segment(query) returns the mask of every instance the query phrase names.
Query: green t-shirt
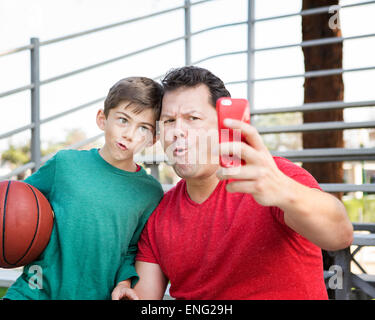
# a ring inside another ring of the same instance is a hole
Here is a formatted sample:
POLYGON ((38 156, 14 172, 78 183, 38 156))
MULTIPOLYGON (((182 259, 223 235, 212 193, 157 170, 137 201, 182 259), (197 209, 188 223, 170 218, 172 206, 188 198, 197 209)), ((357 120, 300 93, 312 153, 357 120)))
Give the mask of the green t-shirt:
POLYGON ((47 197, 55 213, 54 225, 50 240, 46 248, 37 261, 25 266, 22 274, 8 290, 5 299, 110 299, 112 291, 118 282, 131 278, 134 282, 139 279, 134 267, 134 262, 139 236, 148 218, 163 197, 163 191, 159 182, 142 169, 136 172, 128 172, 112 166, 101 157, 97 148, 88 151, 64 150, 59 152, 25 181, 38 189, 47 197))

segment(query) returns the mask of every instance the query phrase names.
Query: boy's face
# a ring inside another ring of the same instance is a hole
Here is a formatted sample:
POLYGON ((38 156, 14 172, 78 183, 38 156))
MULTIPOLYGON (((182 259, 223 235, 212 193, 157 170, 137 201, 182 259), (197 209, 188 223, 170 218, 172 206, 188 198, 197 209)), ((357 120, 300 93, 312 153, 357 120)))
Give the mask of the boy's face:
POLYGON ((99 110, 97 114, 97 123, 100 129, 104 130, 105 136, 105 144, 101 150, 101 155, 106 161, 115 166, 126 170, 127 166, 133 163, 133 155, 143 150, 145 147, 150 146, 155 142, 155 117, 152 109, 146 109, 138 113, 134 113, 134 107, 125 101, 119 104, 116 108, 110 109, 107 118, 103 110, 99 110))

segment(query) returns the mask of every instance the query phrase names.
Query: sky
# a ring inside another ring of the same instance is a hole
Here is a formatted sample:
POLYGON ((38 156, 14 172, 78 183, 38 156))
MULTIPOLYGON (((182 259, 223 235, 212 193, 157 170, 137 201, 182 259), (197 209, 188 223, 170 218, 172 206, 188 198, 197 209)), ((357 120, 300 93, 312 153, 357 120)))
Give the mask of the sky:
MULTIPOLYGON (((28 44, 31 37, 37 37, 42 41, 182 5, 184 0, 64 0, 0 0, 0 52, 28 44)), ((162 16, 43 47, 40 52, 40 67, 42 80, 183 35, 184 31, 184 14, 182 9, 162 16)), ((111 85, 121 78, 137 75, 156 77, 172 68, 184 65, 184 42, 180 41, 173 44, 55 82, 41 86, 41 115, 42 119, 106 95, 111 85)), ((192 60, 196 61, 210 55, 230 51, 246 50, 246 24, 200 34, 192 38, 192 60)), ((192 32, 215 25, 247 20, 247 0, 217 0, 192 7, 192 32)), ((261 82, 255 84, 254 108, 295 106, 303 104, 303 78, 261 82)), ((304 73, 302 49, 296 48, 279 50, 260 52, 255 55, 255 78, 262 77, 304 73)), ((89 137, 101 133, 95 123, 95 116, 102 103, 98 103, 86 109, 42 126, 41 134, 43 142, 62 141, 70 129, 82 129, 89 137)), ((297 16, 284 19, 257 23, 255 30, 255 48, 301 42, 301 18, 297 16)), ((0 134, 30 123, 30 95, 28 91, 0 99, 0 134)), ((0 58, 0 93, 30 83, 29 51, 0 58)), ((341 10, 341 25, 343 36, 349 36, 375 32, 375 4, 341 10)), ((374 79, 374 71, 348 73, 344 75, 345 91, 345 101, 375 100, 374 79)), ((344 44, 344 68, 374 66, 375 37, 348 41, 344 44)), ((204 62, 198 65, 209 69, 226 82, 246 79, 246 55, 234 55, 204 62)), ((258 18, 297 12, 301 9, 301 0, 256 0, 254 17, 258 18)), ((375 120, 375 108, 345 109, 345 121, 375 120)), ((29 132, 0 141, 0 151, 6 149, 9 143, 20 144, 31 136, 29 132)), ((233 97, 246 97, 246 86, 242 84, 227 86, 233 97)), ((356 0, 342 0, 341 4, 364 2, 356 0)))

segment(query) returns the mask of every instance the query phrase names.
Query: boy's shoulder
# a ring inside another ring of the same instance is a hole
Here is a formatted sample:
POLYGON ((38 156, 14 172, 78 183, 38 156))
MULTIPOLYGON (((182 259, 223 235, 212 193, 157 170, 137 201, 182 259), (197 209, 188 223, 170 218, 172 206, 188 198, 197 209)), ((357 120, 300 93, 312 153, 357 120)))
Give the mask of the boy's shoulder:
POLYGON ((66 149, 61 149, 63 150, 59 150, 55 155, 55 157, 61 159, 70 158, 85 157, 90 155, 95 149, 87 150, 66 149))
POLYGON ((165 194, 164 193, 161 183, 155 178, 155 177, 150 174, 146 172, 146 170, 142 168, 141 170, 145 171, 144 172, 144 174, 142 176, 143 180, 150 188, 155 190, 159 193, 165 194))

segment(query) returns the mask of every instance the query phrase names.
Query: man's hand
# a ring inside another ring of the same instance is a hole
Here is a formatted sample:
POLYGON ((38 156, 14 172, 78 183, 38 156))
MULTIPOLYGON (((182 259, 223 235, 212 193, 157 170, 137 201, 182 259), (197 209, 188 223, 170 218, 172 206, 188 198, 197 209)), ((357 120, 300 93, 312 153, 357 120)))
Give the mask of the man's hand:
POLYGON ((272 156, 264 144, 257 130, 249 124, 232 119, 223 123, 229 128, 240 130, 247 143, 239 142, 220 143, 220 154, 224 155, 233 154, 241 157, 247 163, 239 167, 218 169, 217 175, 219 179, 233 179, 237 180, 227 184, 226 188, 228 192, 250 193, 257 202, 262 205, 279 207, 284 213, 284 221, 286 225, 321 248, 329 251, 333 251, 348 247, 353 241, 353 228, 342 202, 326 192, 304 186, 286 175, 278 168, 272 156))
POLYGON ((217 175, 219 179, 236 179, 236 181, 232 182, 227 185, 227 192, 251 193, 256 201, 263 206, 278 206, 283 198, 282 192, 286 192, 284 186, 288 184, 288 177, 281 172, 274 161, 272 155, 264 144, 260 135, 254 127, 244 122, 232 119, 225 119, 224 124, 229 128, 236 130, 240 130, 242 135, 245 137, 247 143, 240 142, 228 142, 220 144, 220 155, 237 154, 247 163, 239 167, 227 168, 222 168, 218 170, 217 175))
POLYGON ((129 280, 124 280, 126 281, 119 282, 112 292, 112 300, 139 300, 139 299, 135 291, 131 287, 131 281, 129 280))

